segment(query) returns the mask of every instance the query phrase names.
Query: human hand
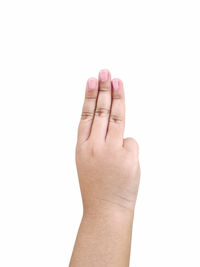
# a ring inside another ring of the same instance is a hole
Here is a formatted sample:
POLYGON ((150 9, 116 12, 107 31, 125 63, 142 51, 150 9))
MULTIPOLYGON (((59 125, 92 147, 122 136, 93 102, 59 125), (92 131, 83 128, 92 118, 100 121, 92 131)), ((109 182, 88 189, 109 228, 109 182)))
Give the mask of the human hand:
POLYGON ((85 98, 81 119, 78 132, 78 138, 76 150, 76 160, 79 180, 83 202, 84 214, 95 214, 123 210, 134 211, 135 204, 137 195, 140 177, 140 170, 138 158, 138 143, 132 138, 123 139, 125 120, 125 103, 123 85, 121 80, 117 79, 111 80, 111 76, 110 72, 106 70, 102 70, 99 74, 99 80, 91 77, 87 82, 85 98))

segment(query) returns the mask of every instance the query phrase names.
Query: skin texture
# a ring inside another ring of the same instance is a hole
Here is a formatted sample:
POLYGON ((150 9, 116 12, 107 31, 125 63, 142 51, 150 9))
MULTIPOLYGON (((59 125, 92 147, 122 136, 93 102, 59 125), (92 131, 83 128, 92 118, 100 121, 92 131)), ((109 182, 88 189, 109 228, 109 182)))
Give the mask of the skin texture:
POLYGON ((140 170, 138 156, 138 144, 134 139, 130 138, 123 139, 125 122, 125 104, 123 84, 120 79, 115 79, 111 80, 111 73, 107 70, 101 70, 98 79, 90 78, 87 83, 85 97, 81 119, 78 131, 78 137, 76 151, 76 161, 79 180, 83 203, 83 215, 69 267, 99 267, 103 266, 116 267, 125 267, 129 265, 131 242, 132 224, 140 177, 140 170))

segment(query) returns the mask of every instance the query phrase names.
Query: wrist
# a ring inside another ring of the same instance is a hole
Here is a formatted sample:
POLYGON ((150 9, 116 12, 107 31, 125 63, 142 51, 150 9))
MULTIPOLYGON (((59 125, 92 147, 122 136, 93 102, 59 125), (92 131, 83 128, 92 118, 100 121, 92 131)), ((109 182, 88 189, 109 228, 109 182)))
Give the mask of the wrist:
POLYGON ((120 222, 119 223, 123 221, 131 222, 133 221, 134 213, 134 205, 133 207, 129 207, 118 205, 114 203, 110 203, 102 201, 97 201, 90 205, 84 205, 83 210, 83 219, 102 220, 108 220, 116 222, 120 222))

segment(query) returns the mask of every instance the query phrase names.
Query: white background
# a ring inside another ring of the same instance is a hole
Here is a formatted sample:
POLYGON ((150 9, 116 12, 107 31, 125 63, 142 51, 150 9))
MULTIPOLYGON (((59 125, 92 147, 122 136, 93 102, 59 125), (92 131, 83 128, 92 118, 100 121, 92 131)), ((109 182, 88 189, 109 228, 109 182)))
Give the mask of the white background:
POLYGON ((0 266, 41 267, 63 267, 68 265, 82 212, 82 206, 74 158, 77 128, 83 101, 85 84, 88 77, 97 76, 99 69, 108 68, 114 76, 121 78, 125 85, 127 105, 126 136, 133 136, 140 143, 140 157, 142 172, 141 183, 134 221, 132 254, 130 266, 143 267, 150 266, 161 267, 200 267, 199 251, 200 243, 200 192, 200 173, 199 166, 200 150, 199 105, 200 75, 200 9, 198 0, 134 0, 112 0, 56 1, 48 0, 21 1, 0 0, 0 217, 0 266))

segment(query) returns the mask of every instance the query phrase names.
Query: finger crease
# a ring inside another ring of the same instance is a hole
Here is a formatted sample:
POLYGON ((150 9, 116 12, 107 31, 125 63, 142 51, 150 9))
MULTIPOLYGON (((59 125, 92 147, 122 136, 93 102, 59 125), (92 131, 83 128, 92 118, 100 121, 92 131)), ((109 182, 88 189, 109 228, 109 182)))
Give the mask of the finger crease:
POLYGON ((111 98, 116 99, 122 99, 122 97, 118 96, 114 96, 111 98))
POLYGON ((99 92, 104 92, 102 93, 106 92, 104 93, 109 92, 111 91, 111 88, 108 88, 104 87, 106 88, 101 88, 100 87, 99 92))
POLYGON ((115 115, 111 115, 110 118, 110 122, 117 123, 121 123, 123 121, 119 116, 115 115))
POLYGON ((96 97, 94 97, 86 96, 85 99, 88 100, 96 100, 96 97))
POLYGON ((93 118, 94 114, 94 113, 87 111, 83 111, 81 117, 82 120, 91 119, 93 118))
POLYGON ((95 114, 96 116, 103 117, 108 116, 109 112, 110 114, 110 109, 104 108, 98 108, 97 110, 96 108, 95 114))

